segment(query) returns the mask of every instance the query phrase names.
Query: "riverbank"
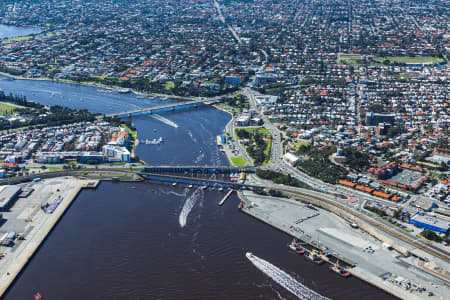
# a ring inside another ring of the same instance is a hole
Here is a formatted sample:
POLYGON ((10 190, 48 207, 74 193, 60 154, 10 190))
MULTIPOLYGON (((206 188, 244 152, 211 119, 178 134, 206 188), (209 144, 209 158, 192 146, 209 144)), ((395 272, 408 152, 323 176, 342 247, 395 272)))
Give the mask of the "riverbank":
MULTIPOLYGON (((8 77, 14 80, 22 80, 41 81, 45 81, 59 83, 71 84, 75 85, 92 87, 105 89, 106 90, 116 90, 123 89, 123 87, 117 86, 113 86, 105 85, 100 83, 88 81, 84 81, 80 82, 64 79, 54 79, 46 77, 34 78, 29 78, 21 76, 9 74, 10 73, 0 72, 0 76, 8 77)), ((142 92, 132 89, 128 89, 129 91, 137 96, 144 97, 153 98, 157 97, 158 98, 165 98, 169 99, 189 101, 194 100, 208 100, 208 98, 202 97, 187 97, 179 96, 171 94, 153 93, 142 92)), ((226 94, 221 96, 227 96, 226 94)))
POLYGON ((63 178, 55 178, 33 183, 34 192, 27 198, 20 198, 4 216, 7 220, 2 229, 6 229, 10 232, 20 233, 23 239, 15 242, 14 246, 8 249, 2 248, 5 256, 0 262, 0 268, 2 272, 0 275, 0 297, 1 297, 39 248, 42 243, 70 206, 72 202, 83 188, 95 188, 98 184, 99 180, 82 180, 72 177, 67 177, 63 178), (52 213, 48 214, 43 211, 40 207, 47 201, 54 201, 58 197, 62 197, 62 201, 52 213))

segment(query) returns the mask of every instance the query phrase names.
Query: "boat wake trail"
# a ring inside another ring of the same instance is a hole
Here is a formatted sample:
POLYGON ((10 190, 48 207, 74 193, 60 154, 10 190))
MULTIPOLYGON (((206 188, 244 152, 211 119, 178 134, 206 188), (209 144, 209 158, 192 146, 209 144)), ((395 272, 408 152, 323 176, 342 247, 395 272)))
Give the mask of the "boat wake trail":
POLYGON ((325 300, 330 299, 323 296, 308 288, 296 280, 291 276, 282 270, 268 262, 250 253, 246 253, 247 258, 261 271, 272 279, 284 288, 296 296, 300 299, 311 300, 325 300))
POLYGON ((203 158, 204 160, 205 155, 202 151, 199 156, 197 156, 194 162, 196 163, 194 164, 198 164, 203 158))
POLYGON ((178 193, 174 191, 162 191, 163 194, 168 195, 174 195, 180 197, 186 197, 188 189, 189 188, 186 188, 183 193, 178 193))
POLYGON ((195 138, 190 130, 187 131, 187 132, 191 139, 196 143, 197 143, 197 139, 195 138))
POLYGON ((167 125, 171 126, 175 128, 178 128, 178 125, 174 122, 160 115, 153 115, 153 119, 154 118, 162 122, 167 125))
POLYGON ((181 227, 181 228, 185 227, 187 220, 187 218, 190 213, 197 202, 203 195, 202 191, 204 191, 200 188, 197 188, 186 200, 180 213, 179 218, 179 223, 181 227))

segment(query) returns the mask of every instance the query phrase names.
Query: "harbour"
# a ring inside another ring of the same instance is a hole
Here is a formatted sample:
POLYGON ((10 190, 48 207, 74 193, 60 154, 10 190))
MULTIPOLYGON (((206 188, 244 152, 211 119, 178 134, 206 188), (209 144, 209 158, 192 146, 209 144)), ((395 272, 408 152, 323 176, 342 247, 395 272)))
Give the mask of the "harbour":
POLYGON ((242 195, 244 200, 241 208, 242 212, 289 235, 302 243, 297 243, 293 248, 291 243, 288 248, 300 255, 304 255, 306 260, 315 265, 325 264, 334 266, 338 260, 345 265, 345 271, 354 276, 401 299, 422 299, 422 294, 428 294, 431 299, 439 299, 439 297, 446 296, 446 282, 430 273, 413 271, 419 268, 420 259, 409 257, 404 257, 393 250, 391 246, 375 238, 369 233, 353 228, 349 222, 321 208, 290 199, 277 199, 272 197, 256 196, 244 191, 242 195), (395 283, 395 278, 403 278, 402 281, 408 282, 407 286, 402 286, 395 283), (418 285, 419 280, 426 283, 423 285, 418 285))

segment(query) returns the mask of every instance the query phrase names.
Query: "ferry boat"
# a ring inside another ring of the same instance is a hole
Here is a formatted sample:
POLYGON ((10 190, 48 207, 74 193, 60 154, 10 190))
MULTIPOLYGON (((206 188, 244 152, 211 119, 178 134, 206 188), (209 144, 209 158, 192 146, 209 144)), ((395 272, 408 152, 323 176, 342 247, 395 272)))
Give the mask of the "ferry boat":
POLYGON ((296 254, 297 254, 301 255, 305 253, 305 250, 296 246, 295 241, 294 239, 288 246, 290 250, 296 254))
POLYGON ((334 263, 336 264, 330 265, 330 270, 331 270, 337 274, 342 277, 348 278, 350 275, 350 273, 345 270, 345 269, 340 266, 338 262, 334 263))
POLYGON ((316 250, 312 250, 306 254, 305 257, 305 258, 314 263, 320 265, 324 263, 324 262, 317 254, 316 250))

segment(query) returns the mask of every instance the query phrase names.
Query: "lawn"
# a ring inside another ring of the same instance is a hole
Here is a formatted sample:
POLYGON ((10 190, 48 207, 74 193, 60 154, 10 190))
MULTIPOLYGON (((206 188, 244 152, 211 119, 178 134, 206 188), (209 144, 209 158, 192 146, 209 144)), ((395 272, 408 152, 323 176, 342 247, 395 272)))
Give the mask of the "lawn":
POLYGON ((1 102, 0 103, 0 115, 7 115, 13 113, 17 108, 18 107, 7 103, 1 102))
POLYGON ((270 159, 271 155, 270 157, 272 145, 272 140, 268 140, 266 148, 264 151, 265 159, 262 165, 267 165, 269 163, 270 159))
POLYGON ((338 63, 340 64, 344 64, 357 65, 358 63, 357 61, 361 59, 361 55, 360 54, 348 53, 340 53, 338 63))
POLYGON ((231 160, 233 165, 236 166, 247 166, 247 162, 244 157, 232 157, 230 158, 231 160))
POLYGON ((121 124, 121 127, 125 128, 131 135, 134 141, 135 139, 136 141, 137 135, 137 131, 135 130, 133 130, 130 128, 125 124, 121 124))
POLYGON ((301 142, 297 142, 297 149, 303 146, 305 147, 309 147, 310 145, 309 143, 300 141, 301 142))
POLYGON ((20 41, 27 40, 32 38, 32 36, 20 36, 22 37, 17 37, 5 39, 4 42, 20 41))
POLYGON ((409 63, 413 64, 428 63, 438 63, 443 60, 438 57, 424 56, 417 56, 413 57, 405 56, 401 56, 397 57, 375 57, 371 60, 378 63, 382 63, 386 60, 388 60, 392 63, 395 62, 400 63, 404 63, 408 64, 409 63))
POLYGON ((267 137, 270 137, 271 135, 268 129, 262 127, 260 128, 240 128, 250 133, 251 134, 253 134, 256 129, 259 133, 261 133, 267 137))
POLYGON ((175 83, 172 81, 168 82, 164 85, 164 86, 166 90, 171 90, 169 89, 175 88, 175 83))

